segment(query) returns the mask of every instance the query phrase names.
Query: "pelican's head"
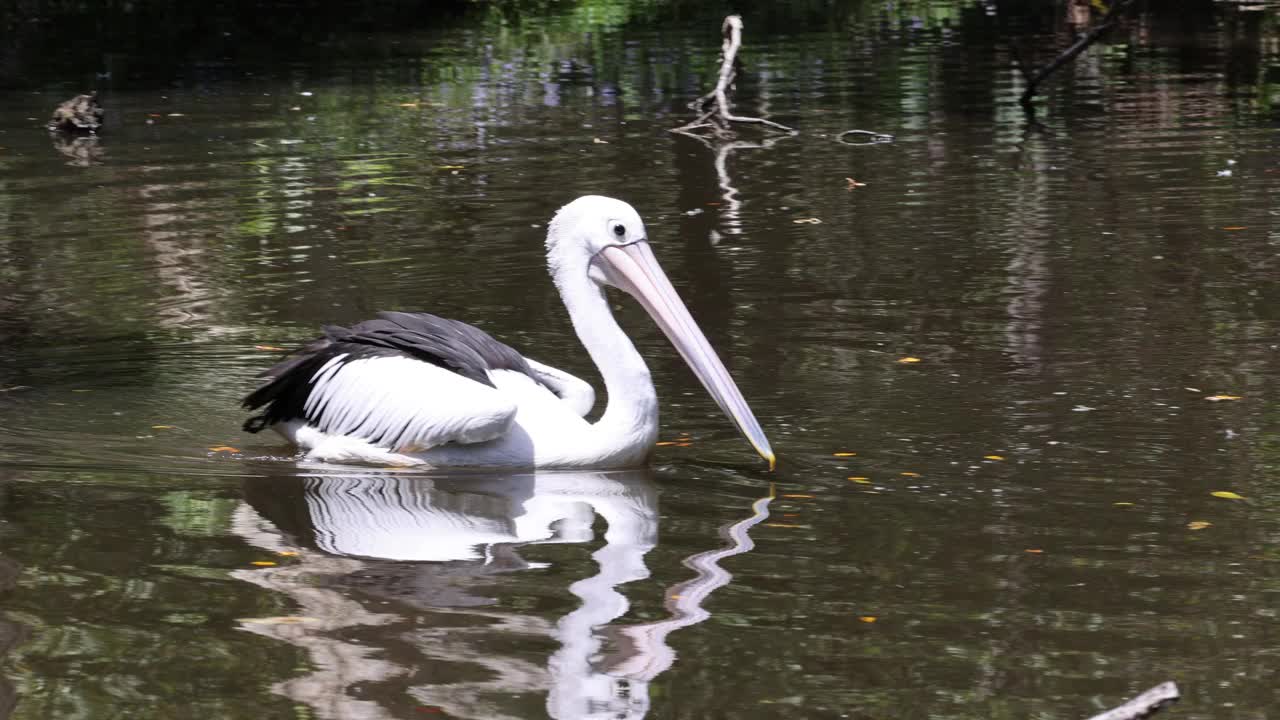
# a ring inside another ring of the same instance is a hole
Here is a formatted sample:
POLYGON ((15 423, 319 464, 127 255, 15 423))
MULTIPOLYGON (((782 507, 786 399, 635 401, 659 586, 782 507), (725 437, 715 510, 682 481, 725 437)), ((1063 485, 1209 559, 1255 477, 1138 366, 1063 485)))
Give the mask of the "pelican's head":
POLYGON ((548 264, 561 294, 587 280, 599 287, 615 287, 634 297, 650 315, 679 352, 720 407, 773 469, 776 461, 768 441, 741 393, 674 289, 650 249, 644 224, 636 210, 623 201, 601 196, 583 196, 561 208, 549 226, 547 240, 548 264))

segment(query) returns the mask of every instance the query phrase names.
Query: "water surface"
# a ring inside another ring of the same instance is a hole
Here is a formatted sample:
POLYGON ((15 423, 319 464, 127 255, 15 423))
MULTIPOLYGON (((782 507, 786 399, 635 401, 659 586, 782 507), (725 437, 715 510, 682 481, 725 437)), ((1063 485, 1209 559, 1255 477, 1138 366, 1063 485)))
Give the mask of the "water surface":
POLYGON ((670 134, 715 72, 720 8, 661 3, 565 3, 535 12, 458 10, 427 18, 373 15, 291 37, 229 18, 188 27, 179 12, 164 22, 206 42, 140 42, 116 21, 102 21, 101 38, 134 40, 97 56, 77 49, 40 63, 55 28, 15 34, 0 88, 0 645, 5 660, 0 715, 16 718, 169 717, 175 705, 196 717, 295 718, 547 717, 1081 718, 1169 678, 1184 689, 1178 718, 1263 718, 1276 712, 1280 589, 1280 205, 1280 50, 1274 9, 1207 4, 1172 14, 1157 4, 1060 73, 1028 124, 1007 37, 1042 61, 1069 36, 1064 18, 1005 17, 983 4, 955 1, 915 5, 770 3, 747 12, 741 108, 797 127, 799 135, 710 146, 670 134), (643 213, 657 254, 742 388, 782 459, 768 474, 642 312, 619 297, 622 321, 651 363, 664 412, 653 470, 626 473, 459 477, 299 466, 274 439, 241 433, 238 402, 282 348, 384 309, 425 310, 470 321, 540 359, 596 381, 543 267, 541 240, 554 209, 583 192, 621 196, 643 213), (54 144, 40 126, 54 104, 89 86, 100 89, 109 123, 98 143, 54 144), (850 148, 835 137, 853 127, 894 134, 894 143, 850 148))

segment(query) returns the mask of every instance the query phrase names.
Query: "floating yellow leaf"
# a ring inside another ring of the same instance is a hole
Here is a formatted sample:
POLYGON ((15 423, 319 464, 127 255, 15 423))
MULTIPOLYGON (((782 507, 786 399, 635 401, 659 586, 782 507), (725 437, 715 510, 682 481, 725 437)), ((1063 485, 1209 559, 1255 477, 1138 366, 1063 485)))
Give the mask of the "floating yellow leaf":
POLYGON ((911 478, 921 477, 920 473, 910 472, 901 472, 900 475, 906 477, 913 477, 911 478))
POLYGON ((858 619, 861 622, 870 624, 876 622, 878 618, 875 616, 859 616, 858 619))
POLYGON ((231 452, 236 453, 240 452, 238 449, 230 446, 222 445, 224 446, 214 446, 209 448, 210 451, 217 452, 231 452))
POLYGON ((168 425, 152 425, 150 429, 155 429, 159 430, 164 429, 174 429, 176 426, 168 425))
POLYGON ((852 476, 847 479, 856 483, 863 484, 871 484, 871 480, 868 477, 852 476))
POLYGON ((1247 229, 1247 226, 1227 226, 1222 228, 1223 230, 1228 231, 1235 231, 1247 229))
POLYGON ((251 564, 256 566, 265 567, 271 567, 277 565, 277 563, 272 561, 252 561, 251 564))
POLYGON ((1187 523, 1187 528, 1194 531, 1204 529, 1210 527, 1212 523, 1205 521, 1192 521, 1187 523))
POLYGON ((993 455, 986 455, 982 457, 987 460, 997 461, 1001 461, 1005 459, 1003 456, 999 455, 991 454, 993 455))
POLYGON ((907 357, 903 357, 896 361, 899 363, 908 364, 921 362, 921 358, 909 356, 907 357))
POLYGON ((808 494, 785 494, 781 495, 782 498, 799 499, 812 499, 816 496, 808 494))
POLYGON ((462 165, 442 165, 437 167, 438 169, 447 170, 458 170, 466 168, 462 165))
POLYGON ((1213 496, 1218 498, 1234 500, 1242 500, 1246 498, 1234 492, 1228 491, 1215 491, 1210 493, 1213 496))
POLYGON ((1218 394, 1216 395, 1212 395, 1205 398, 1207 400, 1216 402, 1221 401, 1232 401, 1242 399, 1242 396, 1237 396, 1225 394, 1218 394))
POLYGON ((660 441, 654 444, 657 446, 670 446, 680 444, 676 441, 660 441))
POLYGON ((415 102, 407 102, 403 103, 399 103, 397 107, 408 108, 415 108, 419 107, 419 103, 415 102))
POLYGON ((843 452, 837 452, 833 453, 833 457, 852 457, 857 456, 856 452, 841 451, 843 452))
POLYGON ((1112 504, 1117 507, 1127 507, 1132 506, 1135 504, 1132 502, 1116 502, 1112 504))
POLYGON ((295 551, 278 551, 277 555, 284 557, 295 557, 299 555, 299 553, 295 551))
POLYGON ((671 599, 680 599, 682 596, 679 594, 673 594, 668 597, 671 599))
POLYGON ((1043 554, 1044 550, 1036 548, 1024 549, 1024 553, 1035 554, 1043 554))
POLYGON ((282 347, 273 346, 269 345, 255 345, 254 349, 261 351, 283 351, 286 349, 282 347))

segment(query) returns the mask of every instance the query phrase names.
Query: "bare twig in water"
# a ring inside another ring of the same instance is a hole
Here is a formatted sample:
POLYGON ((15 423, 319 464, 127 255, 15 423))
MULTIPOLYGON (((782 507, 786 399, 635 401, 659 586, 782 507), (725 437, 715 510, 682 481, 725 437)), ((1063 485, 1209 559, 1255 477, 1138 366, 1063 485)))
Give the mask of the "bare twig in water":
POLYGON ((694 135, 696 130, 708 130, 720 138, 733 136, 732 123, 761 125, 794 135, 796 131, 789 127, 763 118, 735 115, 729 97, 736 75, 736 58, 741 45, 742 21, 739 15, 731 15, 726 17, 722 25, 723 42, 721 64, 716 85, 713 90, 690 103, 690 108, 698 112, 698 117, 685 125, 672 129, 671 132, 694 135))
POLYGON ((1165 682, 1156 686, 1118 707, 1094 716, 1088 720, 1144 720, 1165 707, 1176 702, 1180 699, 1180 692, 1174 682, 1165 682))
POLYGON ((1060 68, 1073 60, 1114 26, 1120 15, 1132 4, 1134 0, 1115 0, 1099 23, 1081 36, 1071 45, 1063 51, 1052 61, 1033 73, 1029 64, 1025 62, 1015 42, 1011 40, 1009 44, 1016 64, 1027 85, 1019 98, 1019 102, 1028 116, 1034 116, 1034 108, 1031 100, 1037 93, 1041 84, 1060 68))

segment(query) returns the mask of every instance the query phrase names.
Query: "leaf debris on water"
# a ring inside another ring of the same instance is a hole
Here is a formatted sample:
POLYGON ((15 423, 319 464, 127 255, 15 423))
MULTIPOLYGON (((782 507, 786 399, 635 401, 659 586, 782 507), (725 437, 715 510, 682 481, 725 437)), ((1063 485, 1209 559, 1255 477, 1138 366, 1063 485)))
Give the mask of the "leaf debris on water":
POLYGON ((217 452, 228 452, 237 453, 241 451, 234 447, 225 445, 215 446, 208 448, 210 451, 217 452))
POLYGON ((796 499, 812 499, 816 496, 808 494, 784 494, 779 497, 785 498, 796 499))
POLYGON ((983 459, 995 461, 1001 461, 1005 459, 1003 456, 994 454, 990 454, 992 455, 987 455, 983 456, 983 459))
POLYGON ((847 451, 834 452, 833 455, 835 457, 853 457, 859 453, 847 451))
POLYGON ((1194 531, 1201 530, 1210 527, 1212 523, 1205 521, 1191 521, 1187 523, 1187 528, 1194 531))
POLYGON ((166 429, 173 429, 176 427, 172 425, 151 425, 151 429, 161 430, 166 429))
POLYGON ((869 478, 860 476, 852 476, 847 478, 847 479, 856 483, 863 484, 871 484, 871 480, 869 478))
POLYGON ((814 225, 818 224, 822 224, 823 221, 821 219, 814 217, 810 217, 808 218, 801 218, 792 220, 793 224, 810 224, 814 225))
POLYGON ((859 616, 858 619, 861 622, 870 624, 877 622, 877 616, 871 616, 859 616))
POLYGON ((264 351, 283 351, 287 348, 269 345, 255 345, 254 348, 255 350, 264 351))
POLYGON ((250 564, 261 567, 270 567, 277 566, 277 563, 273 561, 252 561, 250 564))
POLYGON ((1206 396, 1206 400, 1215 402, 1222 401, 1233 401, 1242 399, 1242 396, 1238 396, 1226 394, 1215 394, 1217 395, 1206 396))
POLYGON ((914 478, 921 477, 921 474, 913 472, 906 471, 898 474, 904 477, 909 477, 914 478))
POLYGON ((918 363, 922 361, 919 357, 907 356, 897 360, 898 363, 907 364, 918 363))
POLYGON ((1210 493, 1213 497, 1232 500, 1242 500, 1246 498, 1232 491, 1214 491, 1210 493))
POLYGON ((1113 505, 1117 507, 1127 507, 1134 506, 1134 502, 1128 502, 1123 501, 1119 502, 1114 502, 1113 505))
POLYGON ((1043 554, 1045 550, 1037 548, 1029 548, 1024 550, 1025 553, 1034 554, 1043 554))

